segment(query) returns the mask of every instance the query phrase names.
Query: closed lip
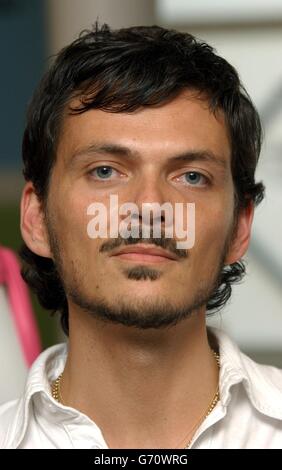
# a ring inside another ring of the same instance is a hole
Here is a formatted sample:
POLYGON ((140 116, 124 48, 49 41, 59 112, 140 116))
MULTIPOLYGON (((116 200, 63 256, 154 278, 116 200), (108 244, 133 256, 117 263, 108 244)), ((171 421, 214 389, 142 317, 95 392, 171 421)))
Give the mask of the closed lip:
POLYGON ((153 247, 141 245, 135 245, 133 246, 128 246, 121 249, 114 250, 111 254, 111 256, 116 256, 127 253, 134 253, 152 255, 161 256, 170 259, 174 260, 178 260, 178 258, 173 254, 159 247, 153 247))

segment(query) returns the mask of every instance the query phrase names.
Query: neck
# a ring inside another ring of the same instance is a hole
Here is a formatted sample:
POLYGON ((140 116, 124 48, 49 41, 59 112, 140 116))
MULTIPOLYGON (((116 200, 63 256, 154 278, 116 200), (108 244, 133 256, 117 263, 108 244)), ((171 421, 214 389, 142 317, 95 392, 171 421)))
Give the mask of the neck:
MULTIPOLYGON (((69 352, 61 384, 61 393, 65 404, 79 410, 90 417, 100 428, 107 443, 110 448, 174 448, 205 413, 215 393, 218 383, 218 368, 209 344, 205 322, 205 310, 200 311, 175 326, 159 330, 155 329, 141 330, 114 324, 107 324, 72 309, 70 316, 69 352)), ((188 441, 192 436, 186 436, 188 441)))

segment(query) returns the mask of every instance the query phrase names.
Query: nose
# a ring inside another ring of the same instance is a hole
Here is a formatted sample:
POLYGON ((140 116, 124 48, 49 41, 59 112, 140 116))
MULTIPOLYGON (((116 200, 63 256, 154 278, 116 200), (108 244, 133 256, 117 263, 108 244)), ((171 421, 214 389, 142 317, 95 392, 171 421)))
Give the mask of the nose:
POLYGON ((150 203, 157 203, 161 204, 167 201, 164 185, 164 181, 161 180, 161 176, 152 170, 152 171, 143 172, 143 174, 140 174, 138 179, 135 183, 134 191, 132 195, 136 204, 141 205, 144 203, 152 204, 150 203))
POLYGON ((132 202, 135 203, 138 209, 139 219, 139 223, 147 225, 156 224, 160 224, 162 228, 166 224, 171 224, 172 222, 171 218, 172 214, 169 208, 171 204, 169 201, 167 184, 166 186, 164 180, 163 182, 158 174, 152 175, 144 174, 138 179, 131 194, 132 202))

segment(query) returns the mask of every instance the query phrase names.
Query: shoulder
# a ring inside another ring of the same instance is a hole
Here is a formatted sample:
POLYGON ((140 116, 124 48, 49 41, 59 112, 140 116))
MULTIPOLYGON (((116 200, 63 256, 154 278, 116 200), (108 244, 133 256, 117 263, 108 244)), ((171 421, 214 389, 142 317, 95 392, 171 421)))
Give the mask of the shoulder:
POLYGON ((5 444, 7 437, 11 432, 14 427, 15 429, 17 417, 21 399, 15 399, 17 400, 10 401, 0 405, 0 449, 5 448, 5 444))

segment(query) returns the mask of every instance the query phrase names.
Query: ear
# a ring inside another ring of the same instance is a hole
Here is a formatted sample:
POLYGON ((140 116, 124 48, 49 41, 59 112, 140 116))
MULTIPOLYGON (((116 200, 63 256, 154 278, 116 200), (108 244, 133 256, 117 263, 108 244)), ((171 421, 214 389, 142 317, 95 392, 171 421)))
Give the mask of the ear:
POLYGON ((241 209, 237 217, 237 223, 235 227, 231 243, 229 248, 228 253, 225 259, 225 264, 229 265, 238 261, 243 257, 247 250, 249 245, 251 234, 251 229, 253 220, 254 212, 254 204, 251 200, 246 208, 241 209))
POLYGON ((52 257, 49 245, 45 220, 41 204, 35 192, 34 186, 30 181, 24 187, 21 200, 21 220, 20 224, 21 232, 24 241, 30 250, 39 256, 48 257, 52 257))

